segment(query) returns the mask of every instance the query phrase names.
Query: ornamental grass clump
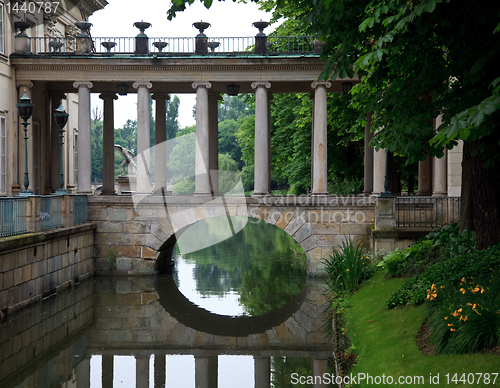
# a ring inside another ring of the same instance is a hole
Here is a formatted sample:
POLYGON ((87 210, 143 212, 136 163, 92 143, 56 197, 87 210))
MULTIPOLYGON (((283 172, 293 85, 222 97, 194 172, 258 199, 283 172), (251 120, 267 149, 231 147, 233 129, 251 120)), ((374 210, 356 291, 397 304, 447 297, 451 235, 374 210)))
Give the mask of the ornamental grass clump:
POLYGON ((436 349, 439 353, 452 354, 470 353, 481 350, 490 348, 500 342, 500 281, 499 277, 500 271, 491 271, 489 276, 481 279, 467 278, 462 278, 459 287, 437 286, 433 284, 427 291, 427 299, 429 303, 429 328, 432 342, 436 345, 436 349))
POLYGON ((342 246, 338 248, 333 247, 333 253, 326 258, 323 258, 321 261, 328 276, 327 281, 331 292, 339 293, 350 292, 354 291, 363 281, 370 277, 373 272, 370 257, 364 253, 361 242, 356 245, 351 239, 347 239, 342 242, 342 246))

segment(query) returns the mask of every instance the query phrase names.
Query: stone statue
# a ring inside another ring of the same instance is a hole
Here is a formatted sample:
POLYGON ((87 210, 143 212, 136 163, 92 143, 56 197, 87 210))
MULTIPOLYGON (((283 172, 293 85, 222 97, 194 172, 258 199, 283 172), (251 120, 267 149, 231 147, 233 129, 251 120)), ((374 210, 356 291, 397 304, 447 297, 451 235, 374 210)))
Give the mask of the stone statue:
POLYGON ((129 167, 128 175, 135 175, 135 174, 137 167, 133 159, 135 157, 134 153, 120 145, 115 144, 114 147, 119 150, 124 157, 125 159, 121 164, 120 166, 122 170, 122 175, 120 176, 126 176, 124 166, 129 165, 130 163, 133 168, 131 172, 129 167))

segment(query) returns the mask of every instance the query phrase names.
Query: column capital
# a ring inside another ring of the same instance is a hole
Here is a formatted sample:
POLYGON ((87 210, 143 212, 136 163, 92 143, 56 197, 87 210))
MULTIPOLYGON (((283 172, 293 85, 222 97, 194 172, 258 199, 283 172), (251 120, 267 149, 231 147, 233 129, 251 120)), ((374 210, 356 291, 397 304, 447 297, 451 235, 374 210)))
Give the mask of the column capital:
POLYGON ((99 98, 103 100, 107 99, 111 99, 116 100, 118 99, 118 95, 117 97, 116 93, 110 92, 104 92, 106 93, 101 93, 99 96, 99 98))
POLYGON ((152 87, 152 83, 149 81, 137 81, 133 83, 132 87, 135 89, 137 89, 141 87, 145 87, 149 89, 153 88, 152 87))
POLYGON ((19 87, 26 87, 30 89, 34 89, 36 86, 33 82, 29 81, 18 81, 20 82, 16 82, 16 86, 19 87))
POLYGON ((154 100, 160 99, 169 100, 170 100, 170 97, 168 93, 160 92, 155 92, 157 93, 153 93, 151 98, 154 100))
POLYGON ((91 88, 93 87, 93 83, 90 81, 76 81, 73 83, 73 87, 75 88, 79 88, 84 86, 90 89, 91 88))
POLYGON ((212 86, 213 85, 209 82, 193 82, 191 86, 192 86, 193 89, 197 89, 199 87, 205 87, 206 89, 210 89, 212 86))
POLYGON ((331 86, 331 82, 327 81, 315 81, 311 83, 311 88, 315 89, 319 86, 323 86, 327 88, 330 88, 331 86))
POLYGON ((259 87, 264 87, 268 89, 271 87, 271 83, 266 81, 255 81, 254 83, 253 81, 251 85, 252 89, 257 89, 259 87))

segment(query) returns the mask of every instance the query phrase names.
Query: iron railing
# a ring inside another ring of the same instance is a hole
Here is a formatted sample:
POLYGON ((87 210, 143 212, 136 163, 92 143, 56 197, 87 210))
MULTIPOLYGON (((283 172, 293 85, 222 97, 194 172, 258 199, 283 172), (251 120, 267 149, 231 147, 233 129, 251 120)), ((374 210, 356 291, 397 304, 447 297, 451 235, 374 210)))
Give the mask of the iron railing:
POLYGON ((3 237, 26 233, 27 231, 26 220, 28 197, 5 197, 0 199, 0 236, 3 237))
POLYGON ((41 227, 42 230, 50 229, 60 227, 62 226, 62 205, 63 195, 46 195, 41 197, 41 209, 40 213, 41 227))
POLYGON ((396 227, 441 227, 453 223, 459 222, 460 206, 460 197, 417 197, 410 196, 406 197, 396 197, 396 227))
POLYGON ((76 225, 87 222, 87 194, 78 194, 72 196, 73 200, 73 224, 76 225))
MULTIPOLYGON (((315 40, 314 36, 268 36, 268 55, 314 54, 314 44, 315 40)), ((165 37, 163 38, 148 38, 149 55, 164 56, 186 56, 195 54, 195 37, 165 37), (158 42, 163 42, 166 46, 160 49, 158 42)), ((36 37, 30 38, 31 44, 31 54, 56 55, 77 55, 77 42, 75 37, 63 37, 59 38, 49 37, 36 37)), ((93 56, 134 55, 135 47, 135 37, 92 37, 92 52, 86 55, 93 56), (111 43, 107 48, 103 45, 106 41, 111 43)), ((207 39, 211 47, 210 42, 220 43, 208 49, 208 55, 227 55, 231 56, 242 55, 254 55, 255 37, 212 37, 207 39)))

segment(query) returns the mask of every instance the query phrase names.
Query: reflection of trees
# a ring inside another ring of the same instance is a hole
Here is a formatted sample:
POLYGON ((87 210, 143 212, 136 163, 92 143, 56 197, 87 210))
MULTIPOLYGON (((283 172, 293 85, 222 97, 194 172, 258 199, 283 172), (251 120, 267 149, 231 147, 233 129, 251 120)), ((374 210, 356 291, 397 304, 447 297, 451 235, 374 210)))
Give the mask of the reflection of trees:
MULTIPOLYGON (((231 291, 240 293, 240 303, 244 305, 246 311, 252 315, 259 315, 280 307, 293 299, 300 291, 304 284, 306 275, 305 266, 306 258, 299 245, 287 233, 276 227, 262 222, 257 223, 249 222, 242 230, 230 238, 219 243, 198 251, 182 255, 183 260, 197 264, 194 272, 197 290, 202 295, 215 295, 222 296, 231 291)), ((217 217, 200 221, 206 224, 207 235, 216 234, 221 227, 221 222, 227 222, 227 217, 217 217)), ((181 237, 197 239, 207 237, 197 235, 189 236, 189 228, 181 237)), ((240 217, 234 217, 233 222, 241 222, 240 217)), ((180 257, 176 248, 174 256, 180 257)))
POLYGON ((210 264, 199 264, 195 267, 194 272, 195 279, 197 286, 197 291, 202 295, 216 295, 221 297, 230 292, 239 288, 241 283, 241 277, 239 273, 235 272, 232 273, 220 267, 210 264))
MULTIPOLYGON (((312 376, 312 360, 308 357, 280 357, 276 356, 271 358, 271 386, 275 388, 287 388, 310 387, 312 386, 309 384, 292 384, 291 374, 297 373, 297 376, 312 376)), ((327 372, 330 377, 335 373, 333 358, 330 358, 328 363, 327 372)), ((328 387, 338 387, 334 384, 328 384, 328 387)))
POLYGON ((296 265, 290 257, 282 257, 275 255, 270 255, 269 260, 261 264, 257 262, 247 273, 243 274, 243 279, 240 290, 240 303, 245 306, 245 311, 252 316, 261 315, 267 312, 272 311, 282 306, 292 300, 300 291, 303 287, 304 283, 304 266, 296 265))

